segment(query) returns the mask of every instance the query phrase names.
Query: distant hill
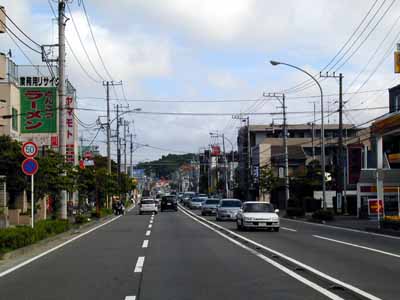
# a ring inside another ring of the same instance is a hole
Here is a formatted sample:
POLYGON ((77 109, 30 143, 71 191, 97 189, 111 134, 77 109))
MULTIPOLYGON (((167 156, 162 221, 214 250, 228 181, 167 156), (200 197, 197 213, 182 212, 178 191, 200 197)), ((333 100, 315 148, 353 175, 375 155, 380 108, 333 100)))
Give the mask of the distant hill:
POLYGON ((153 172, 158 178, 163 177, 167 179, 170 179, 173 173, 178 170, 181 166, 185 164, 189 164, 192 160, 196 159, 196 155, 191 153, 183 154, 179 155, 175 154, 170 154, 163 156, 159 159, 154 161, 139 163, 136 168, 143 169, 145 170, 146 175, 151 175, 153 172))

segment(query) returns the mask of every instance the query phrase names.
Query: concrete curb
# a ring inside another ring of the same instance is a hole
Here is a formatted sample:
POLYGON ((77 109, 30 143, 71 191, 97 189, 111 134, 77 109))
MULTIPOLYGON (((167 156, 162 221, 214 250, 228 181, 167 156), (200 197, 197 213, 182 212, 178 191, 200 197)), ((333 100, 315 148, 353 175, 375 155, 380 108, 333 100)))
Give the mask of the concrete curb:
POLYGON ((91 221, 91 222, 83 224, 77 226, 72 224, 73 227, 67 231, 47 238, 39 241, 35 243, 6 253, 0 254, 0 267, 6 261, 19 258, 26 255, 36 252, 45 248, 50 245, 55 246, 52 244, 57 244, 62 242, 77 234, 81 233, 109 220, 114 217, 114 215, 110 215, 100 219, 91 221))

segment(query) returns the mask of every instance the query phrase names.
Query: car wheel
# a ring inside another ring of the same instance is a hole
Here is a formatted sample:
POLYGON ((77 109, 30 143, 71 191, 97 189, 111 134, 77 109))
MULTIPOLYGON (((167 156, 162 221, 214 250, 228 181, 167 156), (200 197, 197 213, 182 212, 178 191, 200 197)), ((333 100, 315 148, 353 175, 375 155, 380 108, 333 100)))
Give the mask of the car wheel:
POLYGON ((142 215, 142 213, 143 212, 139 211, 139 215, 142 215))
POLYGON ((217 215, 216 217, 216 221, 221 221, 221 220, 217 215))
POLYGON ((279 229, 279 227, 276 227, 272 229, 276 232, 279 232, 280 227, 279 229))
POLYGON ((203 212, 201 212, 201 215, 203 216, 207 215, 203 212))

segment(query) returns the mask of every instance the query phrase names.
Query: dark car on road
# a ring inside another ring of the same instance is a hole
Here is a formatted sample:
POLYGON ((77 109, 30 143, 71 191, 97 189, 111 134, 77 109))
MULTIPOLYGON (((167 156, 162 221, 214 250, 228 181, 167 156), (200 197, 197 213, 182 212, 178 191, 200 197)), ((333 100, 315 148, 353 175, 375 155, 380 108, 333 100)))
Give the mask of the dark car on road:
POLYGON ((176 196, 172 195, 167 195, 169 196, 163 196, 161 199, 161 211, 170 210, 172 210, 177 211, 178 209, 177 205, 177 201, 176 196))

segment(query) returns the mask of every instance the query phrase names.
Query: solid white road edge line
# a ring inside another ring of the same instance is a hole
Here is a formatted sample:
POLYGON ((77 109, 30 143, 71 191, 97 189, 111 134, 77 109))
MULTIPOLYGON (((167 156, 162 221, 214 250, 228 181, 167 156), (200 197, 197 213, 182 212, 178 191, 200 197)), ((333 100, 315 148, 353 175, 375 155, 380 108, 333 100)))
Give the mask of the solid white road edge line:
POLYGON ((295 232, 297 232, 297 230, 285 227, 281 227, 283 226, 279 227, 284 230, 295 232))
POLYGON ((82 237, 106 225, 116 220, 122 216, 123 215, 119 215, 110 220, 91 229, 72 238, 64 242, 59 245, 52 248, 42 253, 23 262, 7 270, 0 273, 0 278, 24 266, 29 264, 34 261, 58 249, 82 237))
POLYGON ((147 248, 148 246, 149 240, 144 240, 142 246, 142 248, 147 248))
POLYGON ((293 222, 301 223, 309 225, 324 227, 341 230, 352 232, 360 233, 365 234, 382 237, 393 239, 400 240, 400 237, 382 234, 371 232, 364 231, 350 228, 346 228, 337 226, 323 224, 313 223, 305 221, 295 220, 287 218, 281 218, 281 220, 285 220, 293 222))
MULTIPOLYGON (((332 282, 338 285, 340 285, 358 294, 371 300, 382 300, 382 299, 360 289, 354 286, 335 278, 316 269, 292 258, 282 253, 265 246, 247 238, 221 226, 215 223, 209 221, 199 216, 196 216, 199 218, 205 221, 204 222, 212 224, 212 225, 227 231, 231 234, 240 238, 254 245, 270 252, 274 254, 278 255, 287 260, 311 272, 332 282)), ((187 210, 181 207, 180 206, 181 210, 187 210)))
POLYGON ((139 256, 134 270, 135 273, 139 273, 142 272, 145 258, 144 256, 139 256))
POLYGON ((258 252, 257 251, 246 246, 232 238, 219 231, 207 224, 197 219, 191 215, 184 211, 182 212, 195 221, 199 223, 218 234, 238 246, 248 251, 259 258, 263 260, 282 271, 288 275, 308 286, 331 299, 336 300, 344 300, 340 297, 326 289, 312 282, 291 270, 258 252))
POLYGON ((136 300, 136 296, 127 296, 126 295, 125 300, 136 300))
POLYGON ((147 230, 145 235, 148 236, 150 236, 151 232, 150 230, 147 230))
POLYGON ((368 247, 355 244, 338 240, 325 237, 317 235, 313 235, 313 237, 333 242, 350 246, 367 250, 374 252, 391 256, 398 258, 400 258, 400 255, 384 251, 373 248, 368 247))

